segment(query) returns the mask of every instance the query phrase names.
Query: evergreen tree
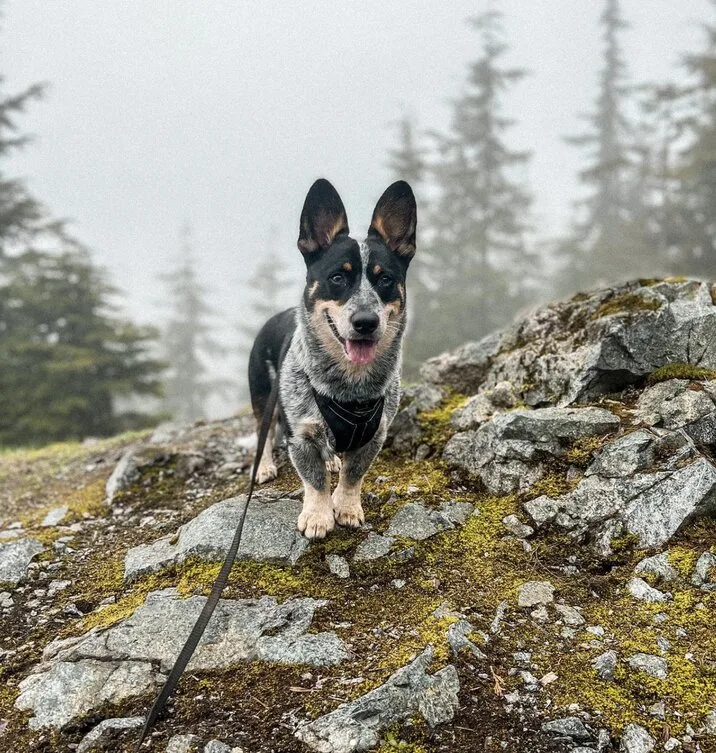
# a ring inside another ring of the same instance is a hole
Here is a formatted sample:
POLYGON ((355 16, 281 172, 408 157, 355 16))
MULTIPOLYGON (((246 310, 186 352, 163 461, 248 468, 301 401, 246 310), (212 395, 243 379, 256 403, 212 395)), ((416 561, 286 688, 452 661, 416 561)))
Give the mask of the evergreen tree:
POLYGON ((450 133, 436 135, 438 158, 431 171, 439 194, 428 219, 430 233, 422 253, 432 257, 433 264, 425 281, 430 293, 416 311, 415 328, 421 334, 412 357, 420 360, 466 341, 478 338, 503 325, 525 300, 528 280, 536 274, 535 259, 528 253, 524 238, 532 199, 515 177, 530 159, 527 153, 510 150, 504 138, 513 122, 502 114, 501 99, 505 92, 525 75, 523 70, 504 68, 500 62, 506 51, 501 12, 490 9, 470 21, 479 33, 481 56, 470 66, 466 91, 454 104, 450 133))
POLYGON ((418 142, 417 129, 413 118, 406 115, 395 123, 398 133, 398 145, 389 151, 388 166, 393 180, 405 180, 410 184, 416 195, 418 219, 417 255, 411 264, 409 292, 408 323, 405 346, 403 351, 404 373, 407 378, 416 377, 421 361, 420 354, 429 351, 430 341, 424 347, 421 340, 431 336, 421 329, 413 326, 417 311, 424 305, 429 304, 431 296, 430 289, 425 282, 431 278, 435 262, 429 248, 424 247, 423 239, 428 237, 426 203, 423 198, 425 177, 428 169, 426 153, 418 142))
POLYGON ((635 140, 635 132, 626 115, 628 87, 626 70, 619 36, 626 24, 622 17, 619 0, 606 0, 600 23, 603 29, 604 57, 595 109, 587 118, 590 128, 583 134, 567 139, 569 143, 587 150, 589 164, 580 174, 580 180, 589 188, 589 196, 579 204, 572 236, 561 243, 557 252, 564 266, 559 284, 564 290, 653 273, 659 259, 646 242, 644 193, 650 169, 646 154, 635 140))
MULTIPOLYGON (((686 102, 687 114, 683 122, 687 133, 688 145, 680 156, 675 173, 677 188, 675 192, 675 208, 678 219, 671 231, 671 246, 677 250, 673 264, 680 273, 713 278, 716 273, 716 24, 705 26, 706 44, 702 53, 690 55, 686 58, 686 65, 694 80, 693 85, 682 91, 682 97, 686 102)), ((712 4, 716 10, 716 0, 712 0, 712 4)))
POLYGON ((198 280, 189 227, 185 227, 182 232, 181 247, 177 267, 161 277, 167 287, 170 315, 162 336, 163 354, 170 367, 165 382, 165 410, 177 420, 187 422, 205 417, 207 399, 213 394, 225 395, 231 386, 226 379, 207 378, 207 359, 224 355, 226 351, 212 334, 217 329, 209 322, 213 311, 206 302, 207 290, 198 280))
POLYGON ((4 256, 0 262, 0 439, 0 445, 37 444, 60 440, 112 434, 122 430, 152 424, 151 416, 135 414, 119 415, 116 404, 118 398, 134 395, 157 395, 161 391, 158 377, 162 366, 148 354, 156 334, 152 329, 137 327, 114 316, 109 307, 112 291, 101 272, 93 266, 86 251, 78 249, 49 253, 29 249, 17 254, 4 256))

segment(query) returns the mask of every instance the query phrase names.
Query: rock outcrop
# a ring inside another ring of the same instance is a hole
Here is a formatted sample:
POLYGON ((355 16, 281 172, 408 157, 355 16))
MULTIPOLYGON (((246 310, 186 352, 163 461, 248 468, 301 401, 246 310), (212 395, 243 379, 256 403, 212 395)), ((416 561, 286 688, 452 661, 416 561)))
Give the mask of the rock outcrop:
MULTIPOLYGON (((715 630, 716 591, 716 290, 703 281, 636 282, 543 307, 506 330, 426 362, 420 383, 407 387, 386 448, 369 472, 364 487, 365 525, 361 531, 337 529, 324 541, 310 543, 294 529, 301 502, 300 481, 279 452, 279 478, 260 488, 249 508, 240 553, 219 608, 147 750, 216 753, 350 753, 363 750, 589 752, 672 750, 704 753, 716 745, 715 630)), ((121 438, 29 457, 0 457, 0 750, 128 751, 154 694, 200 611, 243 507, 253 444, 250 417, 220 422, 162 426, 144 437, 121 438)))

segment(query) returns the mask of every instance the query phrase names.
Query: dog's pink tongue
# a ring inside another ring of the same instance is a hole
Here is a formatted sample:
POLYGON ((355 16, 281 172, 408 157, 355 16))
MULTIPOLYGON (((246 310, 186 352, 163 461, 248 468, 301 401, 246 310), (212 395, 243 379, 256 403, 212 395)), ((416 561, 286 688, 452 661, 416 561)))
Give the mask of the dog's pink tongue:
POLYGON ((356 364, 369 364, 374 360, 378 343, 368 340, 349 340, 346 341, 346 349, 349 359, 356 364))

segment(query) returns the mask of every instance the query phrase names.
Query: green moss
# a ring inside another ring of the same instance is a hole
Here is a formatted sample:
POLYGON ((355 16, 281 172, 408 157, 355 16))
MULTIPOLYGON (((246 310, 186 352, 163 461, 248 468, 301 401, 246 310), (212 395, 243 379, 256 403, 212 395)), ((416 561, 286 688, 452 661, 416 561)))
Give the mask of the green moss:
POLYGON ((578 467, 585 469, 590 465, 597 451, 611 438, 608 436, 599 436, 587 437, 576 442, 568 449, 564 456, 567 462, 578 467))
POLYGON ((429 750, 421 744, 413 742, 409 742, 402 739, 397 729, 393 729, 385 733, 382 744, 376 753, 429 753, 429 750))
POLYGON ((696 562, 699 556, 699 552, 684 546, 672 545, 668 551, 668 561, 679 573, 682 577, 686 578, 690 577, 693 572, 696 562))
POLYGON ((666 381, 673 379, 686 379, 696 381, 703 381, 716 380, 716 370, 700 367, 692 364, 682 363, 671 363, 660 367, 647 376, 647 382, 651 385, 666 381))
POLYGON ((548 473, 532 485, 526 495, 526 499, 533 499, 543 495, 553 498, 559 497, 573 490, 579 483, 579 478, 568 479, 566 473, 560 470, 547 472, 548 473))
POLYGON ((660 309, 661 305, 658 301, 646 298, 637 294, 630 293, 612 297, 602 303, 593 314, 591 318, 593 320, 612 315, 619 315, 632 313, 640 311, 654 311, 660 309))
POLYGON ((453 412, 459 408, 463 407, 467 401, 468 397, 456 391, 451 391, 440 403, 436 408, 418 414, 418 420, 422 430, 422 441, 431 447, 437 449, 443 447, 455 431, 452 426, 451 421, 453 412))

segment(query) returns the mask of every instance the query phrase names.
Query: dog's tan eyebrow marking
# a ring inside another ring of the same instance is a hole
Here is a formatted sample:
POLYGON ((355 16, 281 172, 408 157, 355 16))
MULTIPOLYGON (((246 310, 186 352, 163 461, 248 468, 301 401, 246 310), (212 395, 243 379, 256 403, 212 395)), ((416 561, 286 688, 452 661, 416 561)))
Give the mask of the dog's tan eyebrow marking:
POLYGON ((382 272, 382 267, 378 264, 376 264, 373 268, 373 273, 376 277, 377 276, 382 272))
POLYGON ((345 262, 342 266, 343 269, 347 272, 351 272, 353 268, 350 262, 345 262))

